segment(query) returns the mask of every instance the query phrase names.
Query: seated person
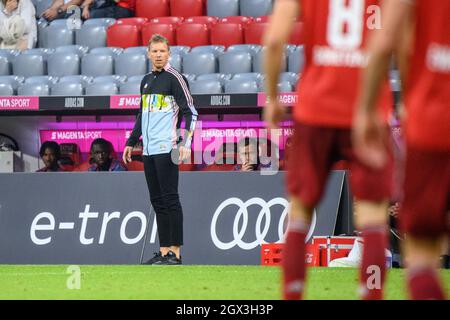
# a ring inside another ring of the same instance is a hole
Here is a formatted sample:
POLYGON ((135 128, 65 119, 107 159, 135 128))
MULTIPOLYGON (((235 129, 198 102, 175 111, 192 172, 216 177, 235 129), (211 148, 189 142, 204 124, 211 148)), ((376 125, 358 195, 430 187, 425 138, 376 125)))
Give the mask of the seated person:
POLYGON ((41 146, 39 154, 42 159, 44 163, 45 167, 38 170, 35 172, 58 172, 65 171, 59 163, 61 156, 60 147, 57 142, 51 141, 45 141, 41 146))
POLYGON ((114 151, 112 144, 108 141, 102 138, 98 138, 93 141, 91 145, 90 151, 91 157, 91 165, 88 169, 88 171, 127 171, 126 167, 121 161, 114 159, 112 155, 114 151))
POLYGON ((0 0, 0 49, 11 49, 24 50, 33 48, 37 41, 37 29, 35 13, 36 13, 33 3, 29 0, 0 0))
POLYGON ((235 171, 256 171, 260 169, 260 165, 258 153, 258 138, 245 137, 239 141, 238 146, 238 163, 235 167, 235 171))
POLYGON ((92 18, 112 18, 119 19, 124 18, 133 17, 134 15, 136 0, 84 0, 81 6, 82 10, 82 18, 85 20, 92 18))
POLYGON ((258 167, 262 171, 269 171, 276 172, 283 169, 281 167, 280 156, 280 152, 278 144, 274 143, 274 142, 267 138, 259 138, 258 143, 259 141, 259 146, 258 153, 260 166, 258 167))
POLYGON ((233 171, 236 163, 236 151, 237 147, 236 143, 228 143, 224 142, 217 151, 215 155, 214 163, 206 166, 201 171, 233 171))
POLYGON ((71 14, 67 13, 67 11, 70 7, 75 6, 79 6, 82 2, 82 0, 53 0, 52 4, 42 13, 42 18, 46 19, 48 21, 52 21, 58 19, 68 19, 71 14))

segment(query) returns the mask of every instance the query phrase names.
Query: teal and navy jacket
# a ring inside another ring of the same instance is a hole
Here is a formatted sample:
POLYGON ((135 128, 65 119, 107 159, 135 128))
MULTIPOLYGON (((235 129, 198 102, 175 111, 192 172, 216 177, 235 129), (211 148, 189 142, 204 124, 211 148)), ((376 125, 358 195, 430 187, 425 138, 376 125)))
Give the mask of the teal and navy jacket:
POLYGON ((143 141, 143 155, 151 155, 169 153, 173 149, 180 145, 190 148, 198 114, 194 106, 192 97, 189 90, 188 82, 185 77, 167 63, 167 64, 161 72, 155 71, 145 75, 140 85, 141 101, 140 109, 133 130, 126 144, 128 146, 135 146, 142 135, 143 141), (183 117, 185 121, 185 133, 183 138, 180 133, 180 128, 183 117))

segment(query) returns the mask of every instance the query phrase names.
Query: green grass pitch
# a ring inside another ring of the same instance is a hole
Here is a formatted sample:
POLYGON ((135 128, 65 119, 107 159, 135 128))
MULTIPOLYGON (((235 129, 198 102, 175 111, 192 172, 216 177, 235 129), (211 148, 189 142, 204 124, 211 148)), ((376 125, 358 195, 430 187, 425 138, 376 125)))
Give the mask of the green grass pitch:
MULTIPOLYGON (((144 266, 112 265, 104 266, 80 265, 80 289, 69 289, 66 283, 73 283, 67 265, 0 265, 0 299, 114 299, 201 300, 217 299, 222 300, 255 300, 280 299, 280 281, 281 273, 279 267, 257 266, 199 266, 195 265, 175 266, 144 266)), ((357 299, 357 281, 358 273, 356 269, 327 268, 309 268, 305 299, 357 299)), ((390 269, 388 275, 386 286, 386 299, 406 299, 403 269, 390 269)), ((447 296, 450 296, 450 270, 441 270, 440 276, 446 287, 447 296)))

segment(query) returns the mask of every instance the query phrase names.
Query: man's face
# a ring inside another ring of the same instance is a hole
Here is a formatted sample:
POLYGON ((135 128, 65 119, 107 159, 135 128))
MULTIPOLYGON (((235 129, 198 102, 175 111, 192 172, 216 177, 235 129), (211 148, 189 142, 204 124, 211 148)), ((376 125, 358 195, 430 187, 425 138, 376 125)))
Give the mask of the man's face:
POLYGON ((94 160, 94 161, 98 166, 102 166, 103 165, 109 160, 110 156, 109 148, 107 146, 101 145, 94 145, 92 151, 92 156, 94 160))
POLYGON ((54 166, 56 163, 56 156, 55 151, 49 148, 46 148, 42 157, 42 159, 44 163, 47 168, 54 166))
POLYGON ((241 146, 239 149, 239 156, 242 164, 256 164, 257 162, 257 152, 255 144, 251 144, 246 146, 241 146))
POLYGON ((151 44, 148 52, 148 56, 151 61, 153 66, 153 70, 161 71, 168 61, 170 56, 170 52, 166 43, 160 42, 156 42, 151 44))

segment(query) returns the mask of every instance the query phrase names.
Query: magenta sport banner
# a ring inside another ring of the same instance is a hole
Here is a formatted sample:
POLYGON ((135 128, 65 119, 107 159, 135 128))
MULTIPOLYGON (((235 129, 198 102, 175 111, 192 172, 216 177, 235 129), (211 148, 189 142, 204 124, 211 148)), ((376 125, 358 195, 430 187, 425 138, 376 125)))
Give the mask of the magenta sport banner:
POLYGON ((39 110, 39 97, 31 96, 6 96, 4 97, 0 97, 0 111, 9 110, 39 110))
POLYGON ((110 98, 110 109, 139 109, 140 105, 140 95, 112 95, 110 98))
MULTIPOLYGON (((297 104, 298 100, 298 96, 295 92, 292 92, 288 93, 281 93, 277 96, 282 105, 289 106, 293 106, 297 104)), ((268 98, 266 94, 267 93, 262 92, 258 93, 257 105, 261 107, 266 105, 267 101, 268 103, 268 98)))

